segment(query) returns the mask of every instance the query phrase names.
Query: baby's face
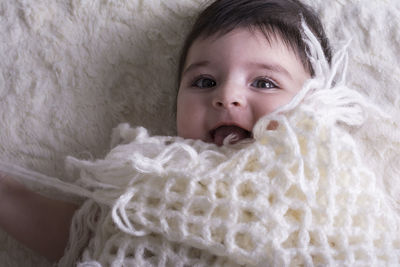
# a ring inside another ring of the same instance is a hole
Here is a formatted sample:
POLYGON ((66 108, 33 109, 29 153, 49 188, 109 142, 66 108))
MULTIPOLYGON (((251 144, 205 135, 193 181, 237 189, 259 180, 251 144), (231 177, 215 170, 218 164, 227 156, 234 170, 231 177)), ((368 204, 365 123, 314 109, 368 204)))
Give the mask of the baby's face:
POLYGON ((199 139, 221 145, 224 138, 233 133, 237 140, 251 137, 251 132, 258 119, 290 101, 293 97, 302 87, 305 81, 310 78, 310 74, 305 70, 299 58, 278 38, 272 40, 270 45, 261 31, 252 32, 245 28, 239 28, 222 36, 197 39, 189 49, 185 65, 182 74, 177 101, 177 130, 179 136, 192 139, 199 139))

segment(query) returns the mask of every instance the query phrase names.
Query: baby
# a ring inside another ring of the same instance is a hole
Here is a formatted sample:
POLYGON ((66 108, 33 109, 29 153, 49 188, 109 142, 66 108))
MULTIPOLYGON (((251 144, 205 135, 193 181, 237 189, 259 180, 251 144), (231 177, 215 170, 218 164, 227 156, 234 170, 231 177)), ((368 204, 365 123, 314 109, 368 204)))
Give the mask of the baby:
POLYGON ((316 15, 309 9, 297 1, 233 1, 217 1, 206 9, 200 16, 186 40, 181 56, 179 68, 179 91, 177 101, 177 125, 178 135, 185 138, 199 139, 221 145, 226 137, 232 134, 235 141, 251 137, 251 131, 258 119, 290 101, 295 94, 301 89, 305 81, 314 74, 307 56, 307 49, 303 41, 300 28, 301 16, 319 38, 327 58, 330 60, 330 49, 321 24, 316 15))
MULTIPOLYGON (((234 143, 252 136, 252 129, 258 119, 290 101, 302 87, 306 80, 312 77, 314 72, 307 56, 307 48, 302 36, 301 23, 303 19, 320 41, 326 57, 330 61, 330 48, 322 26, 316 14, 309 8, 296 0, 217 0, 202 12, 195 23, 184 44, 178 69, 179 89, 177 99, 177 131, 179 136, 190 139, 198 139, 220 146, 227 142, 234 143)), ((18 240, 52 261, 56 261, 62 256, 67 243, 72 216, 79 206, 73 204, 49 199, 28 190, 10 178, 0 177, 0 226, 18 240)), ((273 129, 276 125, 269 124, 268 128, 273 129)))

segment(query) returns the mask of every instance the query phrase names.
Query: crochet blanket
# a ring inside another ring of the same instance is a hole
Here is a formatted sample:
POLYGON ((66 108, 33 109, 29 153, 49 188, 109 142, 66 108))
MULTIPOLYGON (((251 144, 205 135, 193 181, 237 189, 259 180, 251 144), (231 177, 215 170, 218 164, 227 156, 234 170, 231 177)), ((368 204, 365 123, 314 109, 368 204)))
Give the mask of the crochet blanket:
POLYGON ((114 148, 104 159, 91 162, 70 159, 70 163, 82 170, 79 185, 90 190, 90 198, 76 215, 70 249, 60 265, 69 266, 76 261, 76 251, 86 245, 79 266, 396 266, 400 261, 400 220, 374 175, 362 162, 355 143, 350 135, 335 125, 336 120, 331 117, 329 112, 316 113, 308 106, 302 105, 284 116, 263 118, 254 128, 255 141, 220 148, 210 144, 170 137, 150 137, 144 128, 129 128, 125 123, 117 128, 125 143, 114 148), (277 130, 265 130, 271 120, 279 123, 277 130))

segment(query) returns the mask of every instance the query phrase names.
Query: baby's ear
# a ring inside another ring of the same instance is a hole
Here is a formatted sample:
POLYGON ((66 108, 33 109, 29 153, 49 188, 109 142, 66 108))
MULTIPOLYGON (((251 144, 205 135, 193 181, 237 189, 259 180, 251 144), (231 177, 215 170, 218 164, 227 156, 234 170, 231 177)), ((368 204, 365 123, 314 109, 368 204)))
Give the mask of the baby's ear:
POLYGON ((278 128, 279 124, 277 121, 274 120, 270 121, 270 122, 267 127, 267 130, 276 130, 278 128))

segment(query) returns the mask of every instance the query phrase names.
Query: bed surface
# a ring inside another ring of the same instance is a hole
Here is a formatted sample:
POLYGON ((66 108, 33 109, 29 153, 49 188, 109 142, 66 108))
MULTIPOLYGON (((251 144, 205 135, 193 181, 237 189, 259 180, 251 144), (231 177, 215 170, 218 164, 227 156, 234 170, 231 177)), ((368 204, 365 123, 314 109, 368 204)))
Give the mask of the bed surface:
MULTIPOLYGON (((0 159, 20 165, 48 175, 67 180, 64 168, 64 160, 67 155, 83 158, 95 158, 103 156, 108 152, 111 130, 121 122, 145 126, 153 134, 171 135, 175 134, 174 119, 175 99, 177 86, 175 72, 180 46, 193 18, 206 2, 205 0, 88 1, 78 0, 5 0, 0 3, 0 125, 0 159)), ((348 85, 366 95, 400 123, 400 2, 396 0, 373 0, 369 1, 347 0, 306 0, 320 14, 333 48, 338 50, 347 40, 352 39, 349 49, 348 85)), ((0 237, 0 266, 51 266, 45 260, 19 245, 2 231, 0 237)))

